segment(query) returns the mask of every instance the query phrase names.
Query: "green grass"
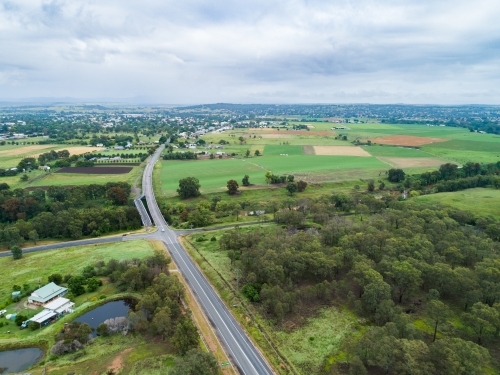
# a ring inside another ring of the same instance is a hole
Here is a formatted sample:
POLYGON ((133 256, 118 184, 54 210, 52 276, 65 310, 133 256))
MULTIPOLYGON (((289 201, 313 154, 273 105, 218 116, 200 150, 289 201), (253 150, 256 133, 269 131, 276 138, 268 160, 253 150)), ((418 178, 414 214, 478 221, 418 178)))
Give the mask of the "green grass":
MULTIPOLYGON (((101 184, 105 184, 108 182, 129 182, 131 185, 142 172, 142 167, 132 167, 132 169, 129 173, 121 174, 83 174, 61 173, 50 173, 44 178, 39 179, 32 183, 29 183, 25 186, 48 186, 52 185, 56 186, 75 185, 101 184)), ((106 167, 97 167, 101 169, 106 167)))
POLYGON ((456 192, 448 192, 429 195, 424 195, 410 199, 418 202, 429 203, 439 203, 447 205, 471 212, 478 216, 491 216, 500 219, 500 190, 496 189, 482 188, 474 188, 456 192))
POLYGON ((153 254, 153 248, 150 243, 144 240, 139 240, 105 244, 100 244, 67 248, 24 254, 22 259, 14 261, 12 257, 0 258, 0 268, 5 281, 0 284, 0 298, 4 301, 9 298, 12 290, 12 285, 16 284, 21 286, 25 283, 35 286, 38 285, 38 280, 41 280, 41 285, 47 283, 48 276, 54 273, 69 274, 77 274, 81 269, 87 265, 93 264, 100 260, 105 261, 114 258, 119 260, 126 259, 141 258, 153 254))
MULTIPOLYGON (((84 351, 66 355, 59 357, 48 363, 51 375, 65 375, 72 372, 76 374, 104 374, 115 358, 120 357, 122 361, 123 367, 119 374, 146 374, 150 375, 163 374, 168 374, 168 370, 173 366, 174 355, 168 354, 174 352, 167 342, 156 340, 152 340, 141 335, 130 335, 124 336, 119 334, 107 337, 97 337, 92 344, 87 346, 84 351)), ((42 374, 43 368, 43 364, 30 371, 33 375, 38 375, 42 374)))
POLYGON ((301 146, 293 145, 266 145, 264 151, 266 156, 269 155, 279 156, 283 154, 288 154, 289 156, 294 155, 302 155, 303 153, 302 148, 301 146))
POLYGON ((161 178, 162 182, 162 188, 166 196, 175 196, 179 179, 191 176, 199 178, 202 194, 226 191, 227 180, 234 179, 240 183, 244 175, 249 174, 251 184, 266 186, 265 174, 268 169, 275 174, 295 174, 297 179, 303 179, 309 182, 320 182, 350 180, 356 180, 360 178, 375 178, 380 172, 388 169, 388 165, 373 157, 329 156, 303 155, 292 155, 288 156, 265 156, 246 159, 222 159, 191 161, 166 161, 162 162, 161 178))
POLYGON ((304 374, 311 373, 317 373, 319 369, 326 359, 339 353, 343 339, 354 331, 357 320, 353 314, 334 307, 323 308, 314 318, 308 318, 306 324, 291 332, 279 331, 275 333, 280 349, 290 362, 304 374))

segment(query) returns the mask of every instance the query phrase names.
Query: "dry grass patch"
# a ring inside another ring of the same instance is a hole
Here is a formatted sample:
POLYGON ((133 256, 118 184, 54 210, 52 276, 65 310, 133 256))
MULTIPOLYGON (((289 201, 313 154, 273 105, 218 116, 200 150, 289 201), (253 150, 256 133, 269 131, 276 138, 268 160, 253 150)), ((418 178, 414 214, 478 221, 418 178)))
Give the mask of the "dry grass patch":
POLYGON ((315 155, 315 151, 314 146, 302 146, 303 149, 303 153, 307 155, 315 155))
POLYGON ((4 155, 11 156, 27 154, 45 149, 53 147, 52 145, 33 145, 31 146, 20 146, 22 147, 6 150, 4 150, 0 151, 0 155, 4 155))
POLYGON ((370 157, 371 155, 366 151, 360 147, 356 146, 313 146, 315 155, 319 155, 340 156, 353 156, 370 157))
POLYGON ((379 157, 378 159, 394 167, 401 168, 429 167, 434 167, 442 165, 445 161, 435 158, 399 158, 379 157))
POLYGON ((392 135, 394 136, 389 136, 370 139, 373 143, 382 144, 396 145, 403 146, 418 146, 425 145, 437 142, 443 142, 448 141, 448 139, 442 138, 421 137, 417 136, 397 135, 392 135))
POLYGON ((99 147, 92 147, 80 146, 77 146, 73 147, 68 147, 55 150, 57 151, 68 150, 70 153, 70 155, 77 155, 95 151, 103 150, 103 148, 99 147))

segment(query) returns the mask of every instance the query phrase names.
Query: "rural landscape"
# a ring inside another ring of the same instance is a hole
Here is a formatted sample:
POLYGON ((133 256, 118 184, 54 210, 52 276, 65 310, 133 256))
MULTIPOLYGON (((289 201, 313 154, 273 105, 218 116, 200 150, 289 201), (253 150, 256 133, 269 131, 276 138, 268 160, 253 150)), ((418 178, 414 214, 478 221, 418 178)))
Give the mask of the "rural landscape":
MULTIPOLYGON (((320 118, 308 115, 309 106, 285 106, 271 115, 265 106, 208 105, 176 108, 66 107, 5 107, 0 110, 0 246, 0 262, 6 280, 0 288, 0 373, 61 374, 226 374, 247 373, 194 282, 185 262, 191 262, 238 325, 264 356, 264 364, 277 374, 500 374, 500 132, 498 108, 486 107, 483 112, 497 111, 498 115, 479 122, 474 114, 464 120, 462 110, 455 119, 441 119, 430 106, 425 121, 393 118, 388 108, 387 117, 345 116, 341 107, 331 105, 320 118), (187 258, 178 257, 182 248, 187 258)), ((381 113, 376 105, 370 111, 381 113)))

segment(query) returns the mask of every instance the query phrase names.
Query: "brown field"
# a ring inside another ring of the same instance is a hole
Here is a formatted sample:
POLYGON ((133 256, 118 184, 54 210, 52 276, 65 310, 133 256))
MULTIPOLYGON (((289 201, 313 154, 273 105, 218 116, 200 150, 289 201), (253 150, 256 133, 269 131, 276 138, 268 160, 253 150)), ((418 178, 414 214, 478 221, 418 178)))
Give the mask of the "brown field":
POLYGON ((70 153, 70 155, 77 155, 100 150, 103 150, 103 148, 99 147, 95 147, 77 146, 71 146, 73 147, 68 147, 55 150, 56 151, 68 150, 70 153))
POLYGON ((11 156, 27 154, 49 148, 53 147, 53 145, 32 145, 30 146, 21 146, 17 148, 6 150, 4 150, 0 151, 0 155, 6 155, 11 156))
POLYGON ((444 161, 439 159, 433 158, 402 158, 378 157, 378 159, 394 167, 402 168, 427 167, 433 167, 443 165, 444 161))
POLYGON ((62 173, 83 174, 124 174, 129 173, 132 169, 132 167, 63 167, 54 173, 62 173))
POLYGON ((341 156, 353 156, 370 157, 371 155, 366 151, 360 147, 356 146, 314 146, 314 153, 317 155, 341 156))
POLYGON ((314 146, 310 146, 308 145, 306 146, 302 146, 303 152, 304 154, 309 155, 315 155, 315 151, 314 146))
POLYGON ((414 136, 398 135, 392 135, 394 136, 389 136, 371 139, 371 142, 380 144, 384 144, 404 146, 419 146, 428 144, 436 142, 443 142, 448 141, 448 139, 442 138, 435 138, 414 136))

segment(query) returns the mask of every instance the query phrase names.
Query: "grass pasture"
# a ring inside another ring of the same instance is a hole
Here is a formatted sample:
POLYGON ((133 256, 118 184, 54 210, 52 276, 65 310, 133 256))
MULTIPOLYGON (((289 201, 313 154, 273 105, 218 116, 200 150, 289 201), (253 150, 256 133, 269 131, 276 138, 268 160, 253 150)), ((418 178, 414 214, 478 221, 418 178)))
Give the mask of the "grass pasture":
POLYGON ((9 281, 0 285, 0 297, 10 296, 11 289, 13 284, 22 285, 25 283, 32 285, 36 285, 39 279, 45 284, 48 276, 54 273, 69 274, 75 274, 85 266, 101 260, 106 261, 113 258, 120 260, 126 260, 136 258, 142 258, 153 254, 153 248, 151 244, 144 240, 138 240, 136 241, 127 241, 114 243, 90 245, 43 251, 34 253, 24 254, 22 259, 14 261, 12 257, 6 257, 0 258, 0 267, 3 271, 4 278, 9 281))
POLYGON ((491 216, 500 220, 500 190, 487 188, 474 188, 456 192, 447 192, 416 197, 409 200, 412 201, 427 203, 440 203, 446 205, 473 212, 476 216, 491 216))
MULTIPOLYGON (((249 175, 251 184, 266 186, 265 174, 268 170, 275 174, 293 174, 299 179, 303 179, 308 182, 322 182, 348 180, 356 180, 360 178, 375 178, 382 172, 388 169, 388 165, 373 157, 337 156, 295 155, 283 156, 275 155, 241 159, 236 158, 190 161, 163 161, 161 175, 162 187, 166 196, 175 196, 179 180, 186 177, 192 176, 199 179, 202 193, 211 193, 219 191, 226 191, 227 180, 234 179, 239 183, 245 174, 249 175)), ((303 151, 300 147, 296 150, 303 151)))

